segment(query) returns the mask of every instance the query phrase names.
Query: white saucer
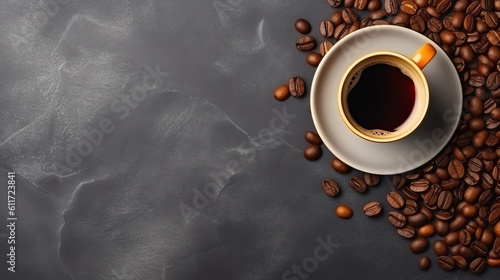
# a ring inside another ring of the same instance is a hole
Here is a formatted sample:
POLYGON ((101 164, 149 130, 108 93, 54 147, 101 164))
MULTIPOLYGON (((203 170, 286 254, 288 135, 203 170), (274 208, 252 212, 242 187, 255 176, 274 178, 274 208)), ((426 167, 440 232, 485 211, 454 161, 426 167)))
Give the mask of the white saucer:
POLYGON ((402 173, 418 167, 426 163, 438 154, 450 140, 459 122, 462 105, 462 89, 460 79, 453 64, 442 49, 428 38, 409 29, 396 26, 374 26, 362 29, 350 34, 334 45, 321 62, 314 76, 311 93, 311 109, 313 121, 320 136, 325 144, 332 153, 341 160, 352 167, 365 172, 377 174, 393 174, 402 173), (355 60, 368 53, 375 51, 393 51, 410 56, 425 43, 431 43, 437 51, 436 55, 423 71, 427 79, 430 91, 430 100, 427 113, 421 125, 410 135, 400 140, 389 143, 376 143, 365 140, 356 135, 345 125, 338 112, 337 92, 342 75, 355 60))

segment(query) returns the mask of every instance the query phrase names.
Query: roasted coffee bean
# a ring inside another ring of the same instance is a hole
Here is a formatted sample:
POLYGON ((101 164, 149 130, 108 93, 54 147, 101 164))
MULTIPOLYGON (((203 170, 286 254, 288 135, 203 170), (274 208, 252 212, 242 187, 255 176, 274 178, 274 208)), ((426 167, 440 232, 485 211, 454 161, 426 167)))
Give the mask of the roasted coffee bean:
POLYGON ((454 259, 448 256, 439 256, 437 262, 438 266, 445 270, 449 271, 453 269, 455 267, 455 263, 454 259))
POLYGON ((385 10, 387 13, 388 14, 392 14, 392 15, 396 14, 399 10, 399 4, 397 0, 386 0, 385 3, 385 10))
POLYGON ((474 259, 475 258, 475 254, 469 247, 465 246, 460 246, 459 250, 459 254, 467 260, 470 261, 474 259))
POLYGON ((458 47, 459 47, 466 43, 467 37, 467 36, 464 32, 460 31, 455 31, 457 32, 454 32, 456 39, 455 43, 454 45, 458 47))
POLYGON ((370 217, 378 215, 382 210, 382 206, 379 202, 373 201, 375 202, 370 202, 364 205, 363 210, 365 214, 366 215, 370 217))
POLYGON ((480 172, 483 168, 483 164, 481 160, 477 158, 473 158, 469 160, 468 165, 467 165, 469 170, 473 172, 480 172))
POLYGON ((354 8, 358 10, 364 10, 366 8, 369 1, 367 0, 355 0, 354 4, 354 8))
POLYGON ((410 199, 415 200, 416 200, 420 199, 420 195, 414 192, 408 187, 403 187, 402 190, 405 196, 410 199))
POLYGON ((398 228, 397 231, 400 236, 407 239, 413 239, 411 238, 415 237, 415 229, 411 226, 407 225, 402 228, 398 228))
POLYGON ((496 46, 490 46, 490 48, 488 50, 487 54, 490 59, 493 63, 497 63, 500 59, 500 48, 496 46))
POLYGON ((321 147, 317 145, 310 145, 306 149, 305 148, 303 153, 305 158, 310 161, 314 161, 319 159, 321 157, 322 153, 321 147))
POLYGON ((461 256, 457 255, 452 256, 452 257, 455 262, 456 267, 462 269, 466 268, 468 264, 466 259, 461 256))
POLYGON ((495 209, 492 209, 488 217, 488 222, 491 224, 495 224, 500 221, 500 207, 499 207, 495 209))
POLYGON ((473 218, 477 215, 478 211, 476 207, 473 205, 468 204, 462 209, 462 213, 465 217, 469 218, 473 218))
POLYGON ((477 201, 482 192, 482 191, 481 187, 474 186, 471 186, 467 187, 464 194, 464 198, 467 203, 471 204, 475 204, 477 201))
POLYGON ((436 8, 437 12, 441 13, 441 14, 445 13, 451 8, 452 4, 453 4, 451 0, 439 0, 437 3, 436 8))
POLYGON ((283 101, 287 99, 290 95, 290 93, 288 85, 283 85, 285 84, 278 86, 274 91, 273 95, 275 99, 279 101, 283 101))
POLYGON ((419 236, 427 238, 432 236, 434 235, 436 231, 434 225, 432 224, 427 224, 423 226, 418 230, 418 234, 419 236))
POLYGON ((498 31, 494 30, 490 30, 487 34, 487 38, 490 43, 496 46, 499 46, 500 44, 500 33, 498 31))
POLYGON ((457 27, 456 29, 454 25, 453 27, 452 21, 452 17, 451 15, 446 17, 445 17, 443 21, 443 24, 444 28, 450 31, 457 31, 457 27))
POLYGON ((375 11, 370 14, 370 20, 371 18, 374 22, 375 25, 375 21, 383 18, 387 16, 387 12, 384 9, 380 9, 375 11))
POLYGON ((478 32, 469 32, 471 33, 467 33, 467 42, 470 43, 474 43, 476 42, 481 38, 478 32))
POLYGON ((446 222, 442 220, 440 220, 436 215, 437 220, 434 221, 434 226, 436 230, 436 234, 437 233, 442 236, 444 236, 449 233, 449 224, 446 222))
POLYGON ((441 32, 443 28, 443 24, 442 23, 439 19, 435 18, 431 18, 427 23, 427 26, 429 30, 435 33, 437 33, 441 32))
POLYGON ((334 26, 332 21, 328 20, 323 20, 320 25, 320 34, 324 37, 329 37, 333 36, 334 30, 334 26))
MULTIPOLYGON (((481 63, 477 68, 478 73, 482 76, 486 78, 487 78, 490 73, 490 69, 491 67, 487 64, 481 63)), ((483 57, 487 59, 487 57, 483 55, 480 55, 483 57)), ((488 62, 491 63, 491 60, 490 62, 488 58, 488 62)))
POLYGON ((394 25, 402 26, 404 27, 408 25, 409 23, 410 18, 408 14, 401 12, 397 14, 396 14, 393 18, 391 22, 394 25))
POLYGON ((489 246, 493 245, 494 241, 495 241, 495 237, 493 232, 489 229, 484 229, 482 232, 481 236, 479 238, 480 241, 489 246))
MULTIPOLYGON (((420 16, 424 19, 425 22, 429 21, 432 17, 427 11, 428 10, 421 8, 423 9, 419 9, 416 14, 420 16)), ((425 0, 420 0, 423 1, 425 0)), ((402 11, 401 13, 403 13, 402 11)), ((425 33, 424 35, 426 35, 425 33)))
POLYGON ((440 32, 440 38, 443 44, 452 45, 454 44, 456 40, 456 36, 455 35, 452 31, 445 29, 440 32))
POLYGON ((355 0, 344 0, 344 6, 345 8, 349 7, 353 7, 354 5, 355 0))
POLYGON ((494 0, 481 0, 481 6, 483 10, 488 11, 492 10, 494 6, 494 0))
POLYGON ((436 166, 443 168, 447 167, 450 161, 449 155, 442 153, 436 157, 435 162, 436 166))
POLYGON ((426 0, 414 0, 418 7, 420 8, 424 8, 428 5, 428 1, 426 0))
POLYGON ((427 13, 431 15, 432 17, 439 18, 441 17, 441 14, 437 12, 435 7, 433 6, 427 6, 426 9, 427 13))
POLYGON ((477 117, 470 119, 468 125, 469 129, 470 129, 475 132, 477 132, 483 130, 485 126, 485 122, 482 118, 478 117, 477 117))
POLYGON ((461 73, 465 68, 465 63, 463 59, 459 57, 456 57, 452 59, 452 60, 458 73, 461 73))
POLYGON ((469 101, 468 103, 469 111, 470 112, 472 116, 478 117, 482 115, 483 113, 483 102, 477 97, 472 97, 469 101))
POLYGON ((428 181, 429 181, 429 183, 433 184, 437 184, 441 181, 440 180, 437 176, 436 174, 432 173, 425 173, 423 176, 424 179, 428 181))
POLYGON ((296 48, 301 51, 308 51, 314 48, 316 44, 314 39, 312 36, 306 35, 301 37, 296 41, 296 48))
MULTIPOLYGON (((496 121, 500 121, 500 108, 495 108, 490 111, 490 116, 492 120, 496 121)), ((498 73, 497 71, 496 73, 498 73)))
POLYGON ((302 18, 299 18, 295 23, 295 29, 299 32, 303 34, 307 34, 311 31, 311 27, 310 23, 306 20, 302 18))
POLYGON ((380 9, 382 6, 381 0, 370 0, 367 6, 368 11, 373 12, 380 9))
POLYGON ((389 211, 388 218, 389 221, 394 227, 399 228, 403 228, 406 224, 406 217, 402 214, 396 211, 391 211, 390 213, 389 211))
POLYGON ((485 268, 486 267, 486 263, 484 258, 475 258, 471 263, 469 268, 472 273, 477 274, 481 273, 485 268))
POLYGON ((484 257, 488 255, 489 249, 487 245, 481 242, 476 240, 471 243, 470 248, 477 256, 484 257))
POLYGON ((487 37, 481 37, 479 40, 472 45, 472 50, 476 53, 485 53, 488 49, 490 47, 491 43, 489 42, 487 37))
POLYGON ((328 51, 333 47, 333 44, 329 41, 323 41, 320 45, 320 54, 323 56, 325 56, 328 51))
POLYGON ((424 199, 424 204, 429 207, 433 207, 436 205, 439 195, 441 191, 438 187, 433 185, 427 193, 425 194, 424 199))
MULTIPOLYGON (((494 186, 495 182, 491 176, 487 173, 483 172, 481 175, 481 185, 485 190, 490 191, 494 186)), ((480 195, 479 203, 483 205, 488 203, 489 201, 485 199, 489 197, 486 195, 490 193, 484 191, 482 195, 483 197, 482 201, 480 195)))
POLYGON ((485 81, 484 77, 478 74, 474 74, 473 76, 472 74, 469 80, 469 84, 474 87, 479 87, 483 86, 483 85, 485 81))
POLYGON ((366 184, 371 187, 375 186, 379 183, 380 179, 381 178, 377 175, 373 174, 365 173, 364 177, 365 179, 366 184))
POLYGON ((333 197, 335 197, 339 195, 340 191, 340 189, 338 185, 333 179, 329 178, 326 179, 322 181, 322 187, 325 193, 330 196, 333 197))
POLYGON ((458 232, 458 236, 460 244, 466 246, 470 245, 472 241, 472 237, 471 233, 464 229, 463 229, 458 232))
POLYGON ((400 175, 394 175, 392 179, 392 183, 394 187, 394 188, 398 189, 402 189, 405 185, 407 181, 408 180, 400 175))
POLYGON ((441 181, 441 187, 445 190, 452 190, 459 186, 460 184, 460 180, 455 179, 451 178, 446 180, 441 181))
POLYGON ((342 16, 345 22, 349 24, 351 24, 357 20, 358 20, 358 17, 356 13, 350 8, 347 8, 342 11, 342 16))
POLYGON ((496 103, 493 99, 489 98, 491 99, 486 100, 483 104, 484 113, 487 114, 491 113, 491 111, 497 107, 496 103))
POLYGON ((421 258, 420 259, 418 263, 418 266, 420 270, 428 270, 430 268, 431 262, 430 258, 428 256, 424 256, 421 258))
POLYGON ((435 241, 433 245, 433 250, 437 256, 441 256, 448 255, 448 247, 444 241, 439 239, 435 241))
POLYGON ((467 63, 469 63, 473 61, 474 57, 474 53, 472 49, 469 45, 464 45, 466 46, 462 46, 459 51, 460 55, 461 58, 467 63))
POLYGON ((417 238, 411 241, 409 247, 411 251, 415 254, 419 254, 422 253, 428 248, 429 244, 428 240, 426 238, 418 237, 417 238))
POLYGON ((454 28, 458 29, 461 28, 465 18, 465 14, 462 12, 459 11, 454 13, 451 19, 451 22, 454 28))
MULTIPOLYGON (((478 56, 479 61, 481 64, 479 65, 477 70, 479 74, 481 74, 481 70, 479 68, 481 65, 486 67, 489 69, 487 69, 489 72, 490 68, 494 68, 494 64, 493 63, 488 57, 489 56, 483 55, 482 54, 478 56)), ((485 76, 484 74, 483 76, 485 76)))
POLYGON ((424 32, 426 28, 426 24, 420 15, 413 15, 410 19, 410 25, 412 29, 420 33, 422 33, 424 32))
POLYGON ((451 246, 455 246, 453 245, 459 244, 459 236, 457 232, 450 232, 445 236, 444 240, 446 244, 446 245, 451 246))
POLYGON ((463 153, 462 150, 457 147, 454 147, 453 154, 453 156, 457 159, 461 161, 466 161, 467 158, 466 157, 463 153))
POLYGON ((348 219, 352 217, 353 213, 352 209, 349 206, 341 204, 336 208, 335 212, 338 217, 344 219, 348 219))
POLYGON ((417 180, 420 176, 420 171, 418 170, 413 170, 415 171, 405 173, 404 175, 406 179, 411 180, 417 180))
POLYGON ((414 15, 417 12, 418 8, 417 4, 413 1, 409 0, 405 0, 404 2, 403 0, 400 6, 401 11, 406 13, 410 15, 414 15))
POLYGON ((464 19, 463 23, 463 27, 465 31, 469 32, 473 32, 475 28, 476 24, 476 17, 471 14, 467 14, 464 19))
POLYGON ((359 29, 360 27, 360 21, 358 20, 356 21, 350 25, 350 27, 348 31, 348 35, 349 34, 359 29))
POLYGON ((436 204, 440 209, 444 210, 448 210, 451 206, 453 200, 453 196, 451 192, 447 191, 444 191, 440 193, 436 204))
POLYGON ((305 90, 304 82, 302 78, 297 76, 293 76, 289 81, 289 84, 288 84, 291 95, 298 98, 299 97, 300 97, 304 94, 305 90))
POLYGON ((448 166, 448 171, 451 177, 455 179, 457 179, 461 178, 465 176, 465 170, 462 163, 459 160, 455 159, 451 161, 448 166))
POLYGON ((332 160, 331 165, 334 170, 339 173, 345 174, 349 172, 351 168, 346 164, 340 160, 335 158, 335 159, 332 160))
POLYGON ((432 221, 434 218, 434 214, 428 207, 424 206, 422 206, 420 210, 421 213, 424 214, 424 215, 428 221, 432 221))
POLYGON ((310 65, 314 67, 317 67, 321 61, 322 59, 322 58, 321 54, 315 52, 311 52, 307 54, 306 58, 306 62, 310 65))
POLYGON ((483 34, 487 32, 488 32, 489 28, 485 21, 481 19, 477 19, 479 20, 476 20, 476 31, 480 33, 478 34, 483 34))
POLYGON ((477 0, 470 3, 466 10, 466 14, 472 14, 474 16, 478 16, 482 9, 479 0, 478 2, 477 0))
POLYGON ((336 27, 334 31, 334 38, 338 40, 344 37, 348 34, 349 24, 348 26, 346 22, 342 23, 337 26, 336 27))
POLYGON ((342 0, 327 0, 327 2, 330 6, 335 8, 340 6, 345 2, 342 0))
POLYGON ((366 192, 367 188, 367 186, 364 180, 361 178, 357 176, 353 176, 350 180, 349 182, 351 187, 352 188, 359 193, 363 193, 366 192))
POLYGON ((450 222, 449 226, 451 231, 457 231, 465 226, 468 220, 462 215, 458 215, 450 222))
POLYGON ((418 206, 415 200, 414 200, 409 199, 405 201, 405 204, 403 210, 402 209, 403 214, 408 216, 416 214, 418 210, 418 206))
POLYGON ((487 130, 483 130, 478 132, 473 136, 472 141, 473 145, 477 148, 481 148, 484 146, 487 136, 488 138, 489 133, 487 130))
POLYGON ((500 236, 497 236, 495 240, 493 245, 492 252, 493 252, 498 255, 500 255, 500 236))
POLYGON ((469 0, 459 0, 455 2, 453 9, 455 11, 465 11, 467 7, 469 4, 469 0))
POLYGON ((417 193, 421 193, 427 191, 429 187, 429 183, 427 180, 423 179, 418 179, 420 180, 413 181, 411 182, 410 187, 411 190, 417 193))
POLYGON ((427 217, 422 213, 418 213, 407 217, 406 220, 407 224, 408 224, 414 227, 420 227, 426 224, 427 222, 427 217))
POLYGON ((344 22, 341 11, 336 11, 331 15, 330 19, 335 26, 337 26, 344 22))
POLYGON ((486 24, 491 28, 495 28, 497 27, 499 23, 499 19, 497 15, 493 12, 489 11, 485 13, 483 17, 486 24))

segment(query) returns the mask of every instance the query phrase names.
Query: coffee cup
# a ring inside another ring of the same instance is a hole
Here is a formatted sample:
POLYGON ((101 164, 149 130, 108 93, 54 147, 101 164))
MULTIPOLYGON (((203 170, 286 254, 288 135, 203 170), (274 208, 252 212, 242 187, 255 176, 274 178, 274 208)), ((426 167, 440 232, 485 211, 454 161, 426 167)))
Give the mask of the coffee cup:
POLYGON ((426 43, 417 50, 412 56, 408 57, 399 53, 390 51, 377 51, 364 55, 351 64, 343 76, 338 91, 338 108, 342 119, 348 128, 354 133, 365 140, 382 143, 397 141, 407 136, 416 130, 425 117, 429 103, 429 89, 427 80, 422 70, 432 59, 437 52, 432 45, 426 43))

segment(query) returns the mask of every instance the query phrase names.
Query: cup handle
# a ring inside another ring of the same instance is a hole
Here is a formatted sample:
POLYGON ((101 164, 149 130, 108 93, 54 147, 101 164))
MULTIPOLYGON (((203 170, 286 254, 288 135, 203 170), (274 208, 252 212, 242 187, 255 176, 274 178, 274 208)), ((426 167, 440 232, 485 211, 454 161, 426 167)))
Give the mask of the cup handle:
POLYGON ((430 44, 426 43, 411 56, 411 58, 417 65, 420 69, 423 69, 432 59, 435 56, 436 52, 435 48, 430 44))

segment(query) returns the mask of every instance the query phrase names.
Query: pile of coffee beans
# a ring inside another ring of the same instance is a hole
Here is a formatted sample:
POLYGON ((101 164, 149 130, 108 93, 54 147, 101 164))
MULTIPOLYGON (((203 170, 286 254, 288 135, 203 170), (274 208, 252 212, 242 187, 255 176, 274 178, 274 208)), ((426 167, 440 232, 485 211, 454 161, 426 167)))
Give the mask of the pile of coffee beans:
MULTIPOLYGON (((467 269, 474 273, 480 273, 487 267, 500 267, 500 133, 500 37, 500 0, 384 0, 325 0, 333 8, 330 19, 318 19, 319 32, 324 38, 320 44, 310 35, 311 25, 306 19, 298 19, 295 23, 295 28, 300 34, 295 46, 300 51, 306 52, 305 61, 314 68, 338 40, 359 29, 375 25, 396 25, 408 28, 423 34, 439 45, 452 60, 462 81, 464 105, 460 124, 453 139, 438 156, 420 168, 407 173, 391 176, 395 190, 387 193, 387 202, 394 209, 388 213, 388 220, 401 237, 409 240, 409 249, 416 254, 423 254, 431 247, 436 256, 438 266, 445 270, 467 269), (368 11, 369 15, 361 19, 359 11, 368 11)), ((301 97, 305 92, 304 81, 299 77, 292 77, 288 84, 279 85, 273 96, 281 102, 290 96, 301 97)), ((321 140, 316 133, 309 131, 304 135, 309 145, 304 151, 305 159, 316 160, 322 156, 321 140)), ((379 175, 365 174, 364 178, 353 176, 349 183, 352 189, 359 193, 365 193, 368 188, 379 184, 379 175)), ((326 178, 322 184, 324 192, 331 197, 337 197, 342 189, 332 178, 326 178)), ((382 205, 376 201, 365 204, 362 211, 369 217, 377 215, 382 211, 382 205)), ((336 172, 343 174, 349 173, 351 168, 335 157, 330 164, 336 172)), ((354 213, 349 206, 339 205, 335 213, 342 218, 350 218, 354 213)), ((418 263, 419 269, 426 270, 431 266, 431 258, 424 254, 418 263)))

